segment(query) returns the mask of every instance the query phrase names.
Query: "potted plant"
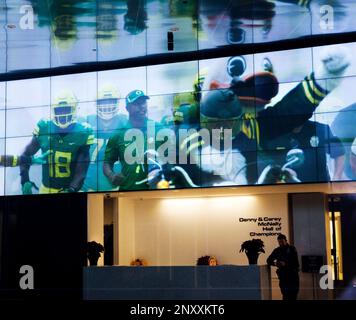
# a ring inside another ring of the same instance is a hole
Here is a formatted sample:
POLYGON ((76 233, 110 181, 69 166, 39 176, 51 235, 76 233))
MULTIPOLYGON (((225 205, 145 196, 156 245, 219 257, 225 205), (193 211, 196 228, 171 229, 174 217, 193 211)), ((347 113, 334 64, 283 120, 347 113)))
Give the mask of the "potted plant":
POLYGON ((131 261, 130 265, 133 266, 147 266, 147 262, 143 259, 139 258, 136 259, 131 261))
POLYGON ((96 266, 101 255, 101 252, 104 252, 104 248, 103 245, 94 241, 92 241, 87 243, 87 257, 89 261, 90 266, 96 266))
POLYGON ((264 242, 260 239, 251 239, 253 240, 249 240, 242 243, 241 246, 240 252, 245 252, 248 258, 248 260, 250 265, 257 264, 257 262, 258 258, 261 253, 265 253, 264 246, 264 242))
POLYGON ((217 260, 215 256, 211 256, 207 255, 208 256, 203 256, 197 259, 197 265, 203 265, 212 266, 216 266, 218 265, 217 260))

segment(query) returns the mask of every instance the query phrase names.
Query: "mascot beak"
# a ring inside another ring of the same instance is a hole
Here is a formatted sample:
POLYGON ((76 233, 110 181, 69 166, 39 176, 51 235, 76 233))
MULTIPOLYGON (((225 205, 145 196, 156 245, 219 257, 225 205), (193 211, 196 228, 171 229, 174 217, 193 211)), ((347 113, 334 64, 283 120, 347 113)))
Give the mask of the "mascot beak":
POLYGON ((265 105, 270 103, 272 99, 278 94, 279 90, 279 84, 277 79, 273 73, 264 71, 265 72, 260 72, 253 75, 247 76, 243 81, 243 86, 240 86, 237 94, 240 101, 245 104, 258 107, 264 107, 265 105))

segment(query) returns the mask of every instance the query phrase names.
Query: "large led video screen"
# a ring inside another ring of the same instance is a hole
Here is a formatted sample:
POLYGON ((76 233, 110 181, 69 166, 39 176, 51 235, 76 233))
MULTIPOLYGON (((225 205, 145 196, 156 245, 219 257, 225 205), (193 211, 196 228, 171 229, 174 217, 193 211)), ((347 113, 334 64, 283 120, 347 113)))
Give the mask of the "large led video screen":
POLYGON ((4 82, 0 84, 0 195, 9 195, 72 192, 98 192, 255 185, 271 185, 283 183, 312 183, 356 180, 356 60, 352 54, 356 48, 356 43, 331 46, 273 52, 152 66, 4 82))

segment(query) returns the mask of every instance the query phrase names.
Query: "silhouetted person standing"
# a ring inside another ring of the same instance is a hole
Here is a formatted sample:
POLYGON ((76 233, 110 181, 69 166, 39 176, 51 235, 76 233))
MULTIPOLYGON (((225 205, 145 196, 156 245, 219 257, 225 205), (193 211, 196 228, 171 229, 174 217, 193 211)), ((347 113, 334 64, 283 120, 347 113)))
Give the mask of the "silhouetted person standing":
POLYGON ((273 250, 272 254, 268 257, 267 262, 268 265, 277 267, 277 273, 279 280, 279 284, 283 298, 283 300, 296 300, 299 290, 299 265, 298 256, 296 248, 288 243, 285 235, 281 234, 277 237, 279 247, 273 250))

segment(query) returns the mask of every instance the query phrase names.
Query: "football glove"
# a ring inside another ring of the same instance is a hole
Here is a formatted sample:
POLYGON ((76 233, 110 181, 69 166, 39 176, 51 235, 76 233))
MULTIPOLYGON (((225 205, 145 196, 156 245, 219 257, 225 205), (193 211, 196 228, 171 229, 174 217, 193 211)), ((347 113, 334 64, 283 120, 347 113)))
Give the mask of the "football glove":
POLYGON ((112 174, 109 178, 110 181, 112 185, 116 187, 119 186, 125 181, 126 177, 121 173, 116 173, 118 174, 112 174))
POLYGON ((30 181, 25 182, 22 186, 22 193, 25 195, 33 194, 32 189, 34 188, 35 190, 39 190, 39 189, 36 185, 36 184, 30 181))
POLYGON ((75 193, 76 191, 76 189, 72 187, 68 187, 70 188, 63 188, 58 192, 61 193, 75 193))
POLYGON ((48 156, 53 152, 50 150, 46 152, 39 156, 32 156, 31 159, 31 164, 40 165, 47 164, 48 162, 48 156))

